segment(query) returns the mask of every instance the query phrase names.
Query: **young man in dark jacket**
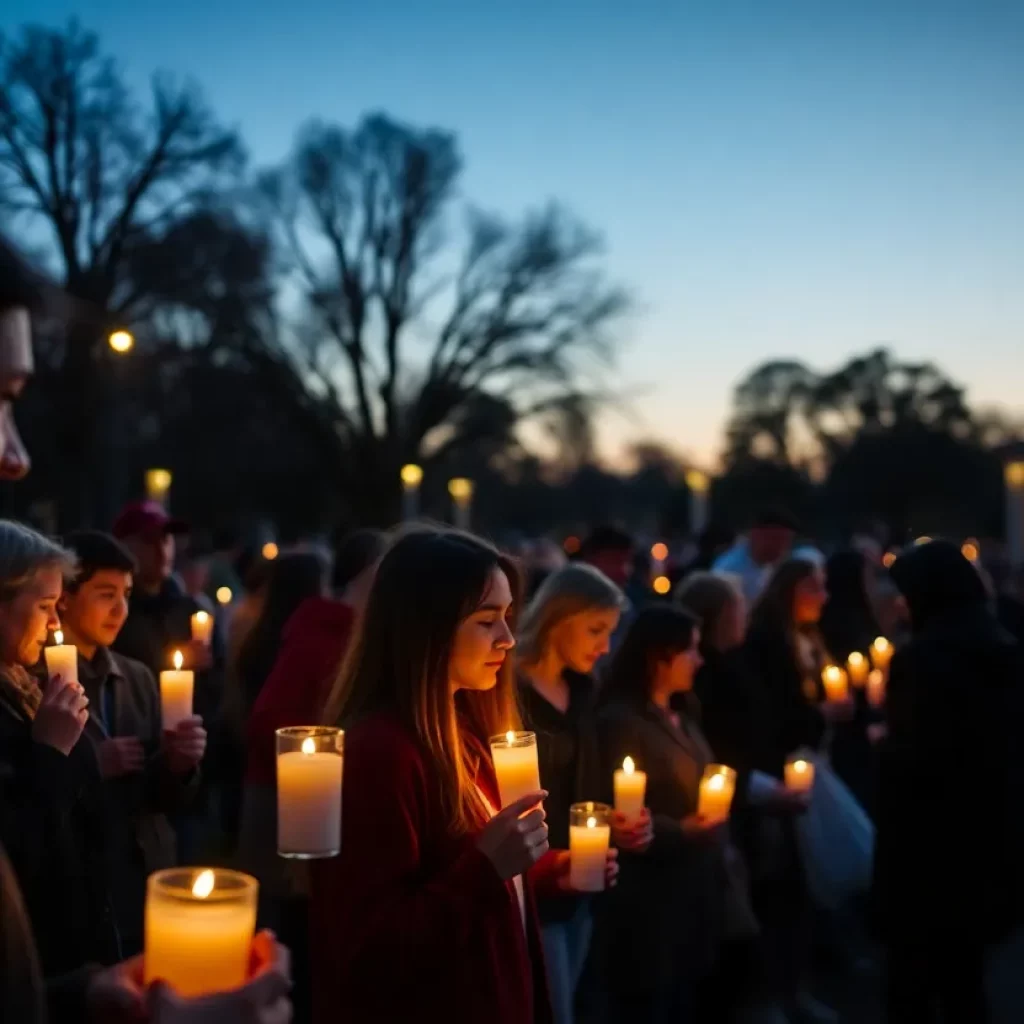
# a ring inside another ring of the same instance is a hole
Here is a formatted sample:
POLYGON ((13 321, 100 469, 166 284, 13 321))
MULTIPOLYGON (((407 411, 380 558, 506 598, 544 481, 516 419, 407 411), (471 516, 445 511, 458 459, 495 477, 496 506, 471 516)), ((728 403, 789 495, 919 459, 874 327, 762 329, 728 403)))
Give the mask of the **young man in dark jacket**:
POLYGON ((79 558, 80 572, 66 587, 59 606, 66 639, 78 648, 80 681, 90 701, 85 736, 93 743, 103 779, 111 831, 109 839, 112 898, 126 954, 142 949, 145 881, 150 872, 175 864, 175 835, 166 815, 186 808, 198 788, 198 767, 206 748, 206 733, 199 715, 185 720, 172 731, 161 731, 160 694, 153 673, 142 663, 109 650, 126 620, 135 564, 131 554, 110 535, 85 530, 67 537, 67 545, 79 558))

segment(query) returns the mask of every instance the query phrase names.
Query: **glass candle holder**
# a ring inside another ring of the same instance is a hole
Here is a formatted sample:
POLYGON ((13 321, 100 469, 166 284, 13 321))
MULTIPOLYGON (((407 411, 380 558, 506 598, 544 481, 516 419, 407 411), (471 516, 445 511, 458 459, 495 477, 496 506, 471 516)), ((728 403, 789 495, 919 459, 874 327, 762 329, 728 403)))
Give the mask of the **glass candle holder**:
POLYGON ((847 673, 841 667, 834 665, 827 665, 822 672, 822 679, 826 700, 830 702, 842 702, 847 700, 849 694, 847 673))
POLYGON ((709 764, 705 769, 699 785, 698 804, 697 812, 701 817, 712 820, 726 820, 729 816, 735 791, 736 773, 732 768, 719 764, 709 764))
POLYGON ((164 980, 183 996, 196 997, 235 988, 246 982, 256 920, 258 883, 252 876, 221 868, 208 869, 183 867, 159 871, 149 876, 146 892, 144 978, 147 985, 156 980, 164 980))
POLYGON ((806 754, 796 753, 787 759, 784 768, 784 781, 787 789, 795 793, 804 793, 809 792, 813 789, 815 773, 815 765, 806 754))
POLYGON ((541 789, 536 736, 532 731, 510 731, 503 735, 492 737, 489 741, 499 789, 501 805, 505 807, 526 795, 541 789))
POLYGON ((846 669, 850 683, 854 686, 860 688, 864 687, 871 667, 870 660, 860 652, 854 651, 849 656, 847 660, 846 669))
POLYGON ((870 652, 873 665, 876 669, 887 672, 894 653, 894 647, 887 638, 880 636, 873 641, 870 652))
POLYGON ((199 610, 191 615, 191 635, 193 640, 206 646, 211 646, 214 625, 214 616, 204 610, 199 610))
POLYGON ((570 887, 579 892, 596 892, 605 889, 606 864, 610 840, 610 822, 611 808, 606 804, 591 802, 581 802, 570 806, 569 830, 570 852, 570 887))
POLYGON ((633 759, 627 756, 624 760, 622 768, 614 771, 613 783, 615 810, 620 813, 629 821, 636 821, 642 814, 644 805, 647 776, 645 772, 636 769, 633 759))
POLYGON ((337 856, 341 847, 341 825, 344 733, 341 729, 324 726, 303 726, 276 729, 278 828, 278 854, 283 857, 297 859, 317 859, 337 856))

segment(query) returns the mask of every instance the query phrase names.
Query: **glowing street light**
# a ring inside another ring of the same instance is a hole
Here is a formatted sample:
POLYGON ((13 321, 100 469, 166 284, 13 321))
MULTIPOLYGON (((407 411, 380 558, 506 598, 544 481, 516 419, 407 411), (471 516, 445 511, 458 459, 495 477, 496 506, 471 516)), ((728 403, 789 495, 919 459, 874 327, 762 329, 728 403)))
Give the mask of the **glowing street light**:
POLYGON ((271 541, 264 544, 261 551, 263 558, 268 561, 273 561, 279 556, 279 548, 277 544, 271 541))
POLYGON ((463 530, 470 530, 470 515, 474 490, 473 482, 469 478, 457 477, 449 480, 448 485, 448 490, 453 502, 453 520, 456 527, 463 530))
POLYGON ((108 338, 108 344, 113 351, 118 354, 125 354, 131 351, 135 343, 135 339, 131 332, 123 329, 112 331, 108 338))
POLYGON ((668 594, 671 588, 671 582, 668 576, 660 575, 654 578, 652 585, 655 592, 660 595, 664 595, 668 594))
POLYGON ((704 472, 697 469, 690 469, 685 476, 685 480, 690 493, 690 534, 696 536, 702 532, 707 525, 708 513, 708 502, 710 487, 710 477, 704 472))
POLYGON ((145 490, 147 499, 166 504, 173 480, 173 474, 166 468, 154 468, 146 471, 145 478, 145 490))
POLYGON ((403 519, 408 521, 417 518, 419 507, 419 492, 423 477, 423 468, 417 464, 410 463, 402 466, 400 472, 400 476, 403 488, 403 519))

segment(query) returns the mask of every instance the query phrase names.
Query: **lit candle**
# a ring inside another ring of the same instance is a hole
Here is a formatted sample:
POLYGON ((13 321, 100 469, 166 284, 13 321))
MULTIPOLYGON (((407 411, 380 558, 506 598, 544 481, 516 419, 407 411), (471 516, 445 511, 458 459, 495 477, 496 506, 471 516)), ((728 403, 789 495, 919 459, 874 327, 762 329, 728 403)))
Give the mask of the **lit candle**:
POLYGON ((165 981, 184 997, 198 997, 239 987, 246 981, 256 918, 258 882, 251 876, 223 869, 172 868, 154 873, 148 878, 145 911, 144 979, 146 986, 157 980, 165 981))
POLYGON ((213 616, 208 612, 203 609, 194 613, 191 617, 191 635, 193 640, 207 646, 211 644, 214 623, 213 616))
POLYGON ((490 743, 502 807, 507 806, 524 796, 541 789, 536 738, 534 732, 515 732, 511 730, 504 735, 491 738, 490 743))
POLYGON ((608 821, 611 809, 607 805, 593 802, 585 802, 572 805, 570 809, 569 839, 570 843, 570 888, 582 892, 595 892, 604 890, 608 850, 610 841, 610 826, 608 821))
POLYGON ((712 820, 726 820, 729 816, 735 789, 735 771, 723 765, 711 764, 706 767, 699 785, 697 813, 702 817, 712 820))
POLYGON ((875 668, 881 670, 884 674, 888 669, 894 653, 894 646, 884 637, 878 637, 873 642, 871 646, 871 656, 872 662, 875 668))
POLYGON ((796 756, 787 761, 784 770, 784 779, 786 788, 795 793, 804 793, 813 790, 815 772, 815 765, 804 757, 796 756))
POLYGON ((615 771, 613 777, 615 810, 620 813, 629 821, 634 821, 640 817, 643 811, 647 776, 645 772, 636 770, 633 759, 627 756, 624 760, 622 768, 615 771))
POLYGON ((328 727, 293 727, 276 730, 278 809, 278 852, 283 858, 312 859, 336 856, 340 852, 343 762, 343 731, 328 727))
POLYGON ((870 663, 866 657, 858 651, 854 651, 849 656, 847 660, 847 670, 850 683, 854 686, 859 688, 865 685, 870 668, 870 663))
POLYGON ((825 692, 826 700, 830 702, 842 702, 848 700, 848 681, 846 672, 840 667, 835 665, 829 665, 822 671, 822 680, 825 692))
POLYGON ((884 704, 886 692, 886 676, 883 670, 876 668, 871 671, 868 677, 866 691, 867 699, 870 705, 874 707, 878 707, 884 704))
POLYGON ((79 684, 77 653, 77 648, 72 644, 64 644, 62 631, 56 630, 54 634, 55 644, 44 648, 44 653, 48 676, 50 680, 59 674, 64 683, 70 682, 79 684))
POLYGON ((182 720, 192 715, 194 680, 194 673, 190 670, 182 670, 183 658, 180 651, 175 651, 173 658, 174 670, 165 670, 160 673, 160 683, 162 728, 166 731, 173 731, 182 720))

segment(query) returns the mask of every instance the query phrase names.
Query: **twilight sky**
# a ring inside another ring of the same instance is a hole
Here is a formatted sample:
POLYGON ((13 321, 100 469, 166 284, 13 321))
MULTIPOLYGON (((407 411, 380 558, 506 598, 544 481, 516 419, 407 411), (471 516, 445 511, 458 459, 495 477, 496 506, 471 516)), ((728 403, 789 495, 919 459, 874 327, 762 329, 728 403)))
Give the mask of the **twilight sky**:
POLYGON ((905 358, 931 358, 968 386, 972 402, 1024 408, 1024 2, 987 0, 466 0, 177 0, 149 5, 132 0, 7 0, 1 24, 6 31, 29 19, 57 26, 76 14, 140 84, 158 67, 196 77, 221 118, 240 126, 256 165, 276 162, 288 151, 295 127, 312 114, 351 125, 364 111, 380 109, 411 122, 455 129, 467 161, 464 194, 479 205, 511 214, 557 197, 606 235, 611 273, 634 289, 639 299, 615 380, 636 393, 631 417, 608 413, 601 425, 604 452, 614 457, 626 441, 654 435, 701 461, 715 457, 733 385, 750 367, 770 356, 792 356, 822 368, 883 342, 905 358))

